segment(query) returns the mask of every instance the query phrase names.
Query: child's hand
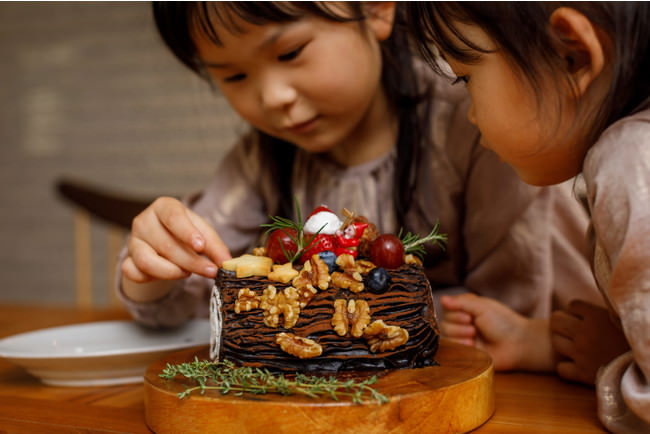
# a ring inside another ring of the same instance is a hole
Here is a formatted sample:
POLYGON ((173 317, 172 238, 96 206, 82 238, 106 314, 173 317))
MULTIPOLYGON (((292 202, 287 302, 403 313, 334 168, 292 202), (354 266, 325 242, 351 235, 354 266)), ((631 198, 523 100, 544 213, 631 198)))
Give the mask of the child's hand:
POLYGON ((557 374, 566 379, 593 385, 599 368, 603 365, 608 363, 617 356, 630 349, 624 334, 613 322, 607 309, 581 300, 575 300, 570 303, 567 311, 560 311, 554 312, 551 319, 552 343, 555 351, 566 359, 557 364, 557 374))
POLYGON ((484 350, 492 356, 496 370, 508 370, 520 367, 520 352, 525 342, 522 342, 527 320, 503 304, 493 299, 477 296, 470 293, 453 296, 441 296, 440 301, 445 310, 440 325, 442 336, 461 343, 475 346, 484 350))
POLYGON ((158 280, 175 280, 187 277, 191 272, 208 277, 216 277, 217 265, 230 258, 229 250, 211 226, 176 199, 168 197, 161 197, 156 200, 133 220, 132 230, 128 243, 128 254, 122 264, 122 270, 125 278, 137 283, 143 283, 158 280))

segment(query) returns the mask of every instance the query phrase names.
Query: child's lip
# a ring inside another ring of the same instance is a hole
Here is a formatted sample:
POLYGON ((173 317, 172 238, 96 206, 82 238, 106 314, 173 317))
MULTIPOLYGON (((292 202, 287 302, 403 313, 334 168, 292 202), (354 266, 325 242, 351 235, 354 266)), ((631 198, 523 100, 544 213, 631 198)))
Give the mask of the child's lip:
POLYGON ((319 118, 319 116, 316 116, 304 122, 297 123, 285 128, 288 130, 295 133, 305 133, 311 130, 314 126, 316 122, 319 118))

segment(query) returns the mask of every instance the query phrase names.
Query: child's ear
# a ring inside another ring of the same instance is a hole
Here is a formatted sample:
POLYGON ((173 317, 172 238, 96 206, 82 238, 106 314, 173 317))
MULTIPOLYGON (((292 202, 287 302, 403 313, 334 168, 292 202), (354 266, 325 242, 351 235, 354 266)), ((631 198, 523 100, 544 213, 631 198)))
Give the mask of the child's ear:
POLYGON ((395 2, 387 1, 377 1, 375 2, 365 2, 364 6, 364 10, 367 16, 367 22, 369 26, 373 31, 378 40, 381 41, 388 39, 392 31, 395 13, 395 2))
POLYGON ((553 12, 549 21, 551 30, 559 39, 557 49, 559 53, 566 61, 567 72, 573 77, 580 95, 584 94, 589 86, 599 75, 605 67, 606 55, 602 42, 598 36, 597 29, 589 19, 574 9, 566 7, 560 7, 553 12))

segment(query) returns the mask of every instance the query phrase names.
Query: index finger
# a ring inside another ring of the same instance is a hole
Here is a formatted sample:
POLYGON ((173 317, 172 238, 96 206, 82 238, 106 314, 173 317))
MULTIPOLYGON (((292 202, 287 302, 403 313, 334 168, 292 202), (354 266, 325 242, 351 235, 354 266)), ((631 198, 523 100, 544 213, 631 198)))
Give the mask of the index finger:
POLYGON ((183 243, 189 246, 198 253, 202 252, 205 247, 206 242, 201 232, 195 225, 190 215, 191 211, 182 204, 179 200, 169 197, 160 197, 154 201, 152 205, 160 222, 172 235, 183 243))
POLYGON ((190 217, 197 228, 199 229, 205 240, 205 244, 202 253, 206 255, 209 259, 219 266, 225 261, 232 258, 231 257, 230 251, 213 227, 191 210, 187 210, 190 217))

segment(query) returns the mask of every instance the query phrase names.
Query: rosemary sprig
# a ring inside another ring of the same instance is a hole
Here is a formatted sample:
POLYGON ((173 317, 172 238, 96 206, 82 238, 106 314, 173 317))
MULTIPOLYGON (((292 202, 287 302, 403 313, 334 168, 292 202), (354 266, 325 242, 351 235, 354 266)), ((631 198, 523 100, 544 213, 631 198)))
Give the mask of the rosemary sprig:
POLYGON ((426 252, 423 246, 424 243, 430 242, 443 248, 444 250, 447 239, 447 234, 438 234, 439 226, 439 221, 437 221, 430 233, 426 237, 421 237, 417 234, 413 234, 409 232, 402 236, 402 229, 399 230, 398 237, 402 242, 405 252, 414 254, 422 258, 426 252))
POLYGON ((287 252, 282 244, 280 246, 288 262, 292 263, 299 259, 314 239, 326 225, 324 225, 306 241, 305 241, 300 207, 296 196, 294 196, 297 218, 296 222, 290 219, 278 216, 269 216, 272 222, 259 225, 266 228, 265 235, 267 235, 277 230, 281 230, 293 241, 297 248, 295 254, 291 255, 290 252, 287 252), (294 236, 286 229, 292 229, 296 232, 294 236))
POLYGON ((281 374, 274 375, 265 369, 246 367, 236 367, 231 361, 215 362, 204 360, 199 361, 197 357, 193 361, 174 365, 168 364, 160 375, 163 379, 174 380, 178 374, 199 384, 192 387, 186 385, 186 390, 178 394, 179 399, 187 398, 192 392, 199 391, 202 395, 207 390, 218 390, 222 395, 232 392, 239 396, 245 393, 257 394, 276 393, 284 395, 299 394, 315 398, 323 396, 327 396, 336 401, 341 397, 348 397, 355 403, 362 404, 365 396, 379 404, 385 403, 389 401, 387 397, 370 386, 377 381, 376 375, 361 381, 350 380, 341 381, 332 376, 328 377, 310 376, 296 373, 294 378, 288 378, 281 374))

